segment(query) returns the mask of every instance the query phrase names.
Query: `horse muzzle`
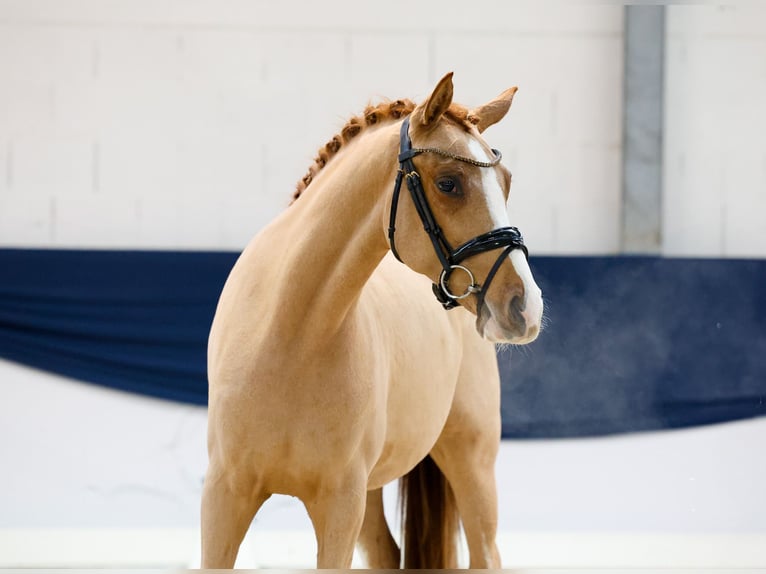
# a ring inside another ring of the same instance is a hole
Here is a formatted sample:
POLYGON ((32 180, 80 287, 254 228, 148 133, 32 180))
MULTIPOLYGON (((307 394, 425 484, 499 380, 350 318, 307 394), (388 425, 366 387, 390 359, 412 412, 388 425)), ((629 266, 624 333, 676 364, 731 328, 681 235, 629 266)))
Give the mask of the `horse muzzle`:
POLYGON ((487 340, 498 343, 526 344, 535 340, 541 331, 543 312, 542 292, 533 279, 526 258, 516 250, 509 255, 518 279, 501 290, 502 281, 486 297, 484 303, 478 310, 476 328, 479 334, 487 340))

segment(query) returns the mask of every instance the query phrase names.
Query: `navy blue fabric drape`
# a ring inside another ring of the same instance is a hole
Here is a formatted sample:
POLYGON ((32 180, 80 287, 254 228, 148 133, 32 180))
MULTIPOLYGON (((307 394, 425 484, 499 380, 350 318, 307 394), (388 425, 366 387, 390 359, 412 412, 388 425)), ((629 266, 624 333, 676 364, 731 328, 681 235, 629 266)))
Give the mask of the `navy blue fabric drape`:
POLYGON ((9 250, 0 250, 0 356, 29 365, 85 381, 171 400, 200 404, 207 403, 206 362, 206 340, 218 296, 237 255, 232 253, 151 252, 42 250, 9 250))
POLYGON ((533 272, 545 295, 549 325, 533 345, 498 354, 503 380, 503 432, 506 437, 557 437, 582 436, 694 426, 766 415, 766 260, 673 259, 644 257, 539 257, 531 260, 533 272))
MULTIPOLYGON (((618 257, 532 257, 532 269, 545 294, 548 327, 531 346, 498 351, 503 383, 503 436, 517 438, 539 438, 585 436, 689 426, 766 415, 766 260, 706 260, 618 257)), ((207 404, 206 339, 220 290, 238 254, 225 252, 97 251, 0 249, 0 357, 112 388, 201 405, 207 404)))

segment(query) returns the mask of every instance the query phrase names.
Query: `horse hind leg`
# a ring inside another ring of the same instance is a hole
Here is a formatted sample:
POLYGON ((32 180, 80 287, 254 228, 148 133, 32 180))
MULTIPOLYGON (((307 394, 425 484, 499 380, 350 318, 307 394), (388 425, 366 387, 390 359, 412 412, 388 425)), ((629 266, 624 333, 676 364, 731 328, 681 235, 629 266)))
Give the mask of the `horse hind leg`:
POLYGON ((270 495, 259 488, 256 479, 236 482, 230 477, 211 466, 203 486, 201 518, 202 552, 201 569, 229 569, 234 567, 239 548, 254 516, 270 495))
POLYGON ((364 519, 360 533, 358 543, 365 557, 368 568, 377 569, 398 569, 400 565, 400 550, 391 533, 385 518, 383 503, 383 488, 374 490, 368 491, 364 519))

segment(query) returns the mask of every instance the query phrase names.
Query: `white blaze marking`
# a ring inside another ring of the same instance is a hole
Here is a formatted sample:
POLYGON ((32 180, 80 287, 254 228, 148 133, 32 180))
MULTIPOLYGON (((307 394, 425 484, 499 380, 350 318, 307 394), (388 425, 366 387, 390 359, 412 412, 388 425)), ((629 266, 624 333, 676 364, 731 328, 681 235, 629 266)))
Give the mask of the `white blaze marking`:
MULTIPOLYGON (((498 180, 496 172, 493 168, 479 168, 481 171, 482 185, 491 219, 495 228, 509 226, 510 222, 505 201, 505 196, 498 180)), ((469 138, 468 147, 475 160, 484 162, 492 160, 478 141, 473 138, 469 138)))
MULTIPOLYGON (((510 254, 513 267, 523 283, 525 295, 525 309, 523 313, 528 326, 538 325, 541 319, 543 305, 541 291, 534 279, 523 251, 519 249, 513 249, 510 254)), ((482 186, 491 219, 495 228, 511 226, 504 195, 495 170, 491 168, 481 168, 482 186)), ((473 158, 479 161, 492 161, 492 159, 481 144, 475 138, 469 138, 468 146, 473 158)))
POLYGON ((522 249, 513 249, 510 254, 510 258, 517 274, 523 282, 525 295, 525 308, 522 314, 525 318, 528 326, 538 325, 541 319, 543 307, 542 298, 542 292, 532 276, 531 270, 522 249))

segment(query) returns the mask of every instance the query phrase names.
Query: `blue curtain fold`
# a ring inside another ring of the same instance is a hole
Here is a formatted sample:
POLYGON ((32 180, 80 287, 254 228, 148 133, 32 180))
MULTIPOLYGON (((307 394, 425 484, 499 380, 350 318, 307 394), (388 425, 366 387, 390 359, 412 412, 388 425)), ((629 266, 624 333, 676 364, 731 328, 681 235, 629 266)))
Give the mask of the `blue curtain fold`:
POLYGON ((0 356, 38 368, 117 389, 201 405, 207 403, 206 358, 207 334, 221 288, 237 256, 233 253, 38 250, 7 250, 0 250, 0 356))
MULTIPOLYGON (((537 342, 527 346, 497 351, 502 377, 503 436, 507 438, 558 438, 677 428, 766 415, 766 260, 669 259, 650 257, 532 257, 532 270, 545 295, 547 325, 537 342)), ((229 252, 111 251, 0 249, 0 357, 110 388, 199 405, 207 403, 206 341, 219 293, 238 254, 229 252)))
POLYGON ((503 434, 508 437, 587 436, 686 427, 766 415, 766 260, 678 259, 647 257, 541 257, 531 261, 534 274, 545 295, 549 325, 530 348, 498 353, 503 380, 503 434))

